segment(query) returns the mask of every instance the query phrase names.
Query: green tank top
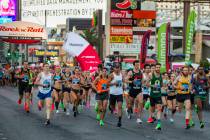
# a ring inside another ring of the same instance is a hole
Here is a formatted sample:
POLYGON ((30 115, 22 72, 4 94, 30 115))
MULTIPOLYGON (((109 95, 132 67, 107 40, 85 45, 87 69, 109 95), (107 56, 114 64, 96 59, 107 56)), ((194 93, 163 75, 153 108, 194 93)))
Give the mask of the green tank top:
POLYGON ((161 74, 160 77, 156 77, 155 74, 152 74, 151 85, 151 92, 150 96, 154 98, 157 97, 161 97, 161 92, 162 82, 162 78, 161 74))

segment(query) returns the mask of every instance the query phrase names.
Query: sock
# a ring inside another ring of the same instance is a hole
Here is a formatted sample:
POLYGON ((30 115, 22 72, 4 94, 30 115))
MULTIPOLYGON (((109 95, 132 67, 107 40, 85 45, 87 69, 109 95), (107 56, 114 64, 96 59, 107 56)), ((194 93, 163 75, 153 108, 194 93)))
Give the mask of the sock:
POLYGON ((46 108, 47 121, 48 120, 50 120, 51 109, 50 108, 46 108))
POLYGON ((161 122, 161 120, 159 119, 157 121, 159 125, 161 122))
POLYGON ((189 125, 189 119, 186 119, 186 125, 189 125))
POLYGON ((167 113, 167 106, 164 106, 164 113, 167 113))
POLYGON ((119 121, 117 122, 121 122, 122 117, 119 117, 119 121))
POLYGON ((55 105, 57 111, 58 110, 59 102, 55 101, 55 105))

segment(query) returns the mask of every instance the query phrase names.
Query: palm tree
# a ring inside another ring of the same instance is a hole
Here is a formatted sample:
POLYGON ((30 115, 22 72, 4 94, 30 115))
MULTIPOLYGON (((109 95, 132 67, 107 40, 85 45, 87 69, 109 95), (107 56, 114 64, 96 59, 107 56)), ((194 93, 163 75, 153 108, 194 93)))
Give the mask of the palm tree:
POLYGON ((98 37, 96 31, 96 30, 93 26, 93 28, 85 30, 84 30, 82 34, 80 34, 83 38, 87 40, 92 46, 96 46, 97 48, 98 44, 98 37))

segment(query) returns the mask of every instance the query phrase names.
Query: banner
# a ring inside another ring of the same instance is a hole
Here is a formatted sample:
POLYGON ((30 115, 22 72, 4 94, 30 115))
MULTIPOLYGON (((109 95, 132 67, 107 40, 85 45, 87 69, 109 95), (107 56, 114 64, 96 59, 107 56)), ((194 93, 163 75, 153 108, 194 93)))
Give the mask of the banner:
POLYGON ((166 32, 166 71, 168 72, 170 68, 170 62, 169 64, 170 58, 169 60, 170 51, 170 47, 171 33, 171 24, 169 23, 167 23, 166 32))
POLYGON ((140 65, 141 69, 143 69, 146 61, 147 53, 147 49, 149 45, 150 36, 152 31, 150 30, 149 30, 146 32, 145 33, 142 39, 142 43, 140 53, 140 65))
POLYGON ((101 62, 100 58, 99 58, 98 54, 94 48, 83 38, 79 35, 75 33, 71 32, 67 34, 63 47, 63 48, 66 52, 72 56, 76 57, 77 60, 80 65, 82 70, 85 71, 95 72, 96 71, 98 66, 101 62))
POLYGON ((110 43, 132 43, 133 41, 133 36, 110 36, 110 43))
POLYGON ((161 25, 158 32, 158 61, 161 65, 161 72, 166 72, 166 61, 167 47, 167 43, 166 45, 167 41, 167 34, 166 32, 167 28, 167 24, 165 23, 161 25))
POLYGON ((193 40, 195 29, 195 23, 196 15, 195 11, 191 11, 189 16, 188 19, 186 33, 186 42, 185 46, 186 44, 185 48, 186 46, 185 57, 185 61, 187 64, 190 60, 190 56, 192 48, 193 40))

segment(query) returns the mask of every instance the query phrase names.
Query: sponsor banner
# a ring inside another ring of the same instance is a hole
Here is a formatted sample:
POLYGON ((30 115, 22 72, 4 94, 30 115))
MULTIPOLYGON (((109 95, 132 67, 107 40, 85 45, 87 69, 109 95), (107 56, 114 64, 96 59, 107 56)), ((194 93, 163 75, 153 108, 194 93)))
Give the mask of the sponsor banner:
POLYGON ((133 26, 138 27, 152 27, 156 28, 156 19, 134 19, 133 22, 133 26))
POLYGON ((156 32, 156 28, 146 27, 133 27, 133 31, 139 32, 138 31, 140 32, 141 31, 147 32, 145 31, 151 30, 152 32, 156 32))
POLYGON ((67 34, 65 39, 64 42, 63 49, 71 55, 74 56, 79 56, 77 55, 81 54, 81 52, 85 50, 85 49, 89 44, 86 40, 79 35, 73 32, 71 32, 67 34))
POLYGON ((156 19, 156 11, 149 11, 137 10, 133 10, 133 18, 138 19, 156 19))
POLYGON ((165 23, 161 25, 158 32, 158 61, 161 65, 161 72, 166 72, 166 59, 167 47, 167 43, 166 45, 167 41, 167 32, 166 34, 167 30, 167 24, 165 23))
POLYGON ((59 55, 59 51, 57 50, 45 50, 47 51, 43 50, 35 50, 34 53, 35 56, 38 57, 43 56, 54 57, 58 57, 59 55))
POLYGON ((195 32, 195 23, 196 15, 195 11, 191 11, 189 16, 188 19, 186 33, 186 46, 185 44, 186 48, 185 57, 185 61, 186 63, 190 61, 190 56, 192 48, 194 34, 195 32))
POLYGON ((110 17, 113 18, 132 18, 132 11, 130 10, 111 10, 111 14, 110 17))
POLYGON ((44 27, 40 25, 28 22, 16 21, 15 22, 9 23, 7 23, 0 25, 0 37, 17 38, 21 38, 25 39, 30 38, 36 38, 47 39, 47 33, 44 27))
POLYGON ((101 62, 97 52, 96 51, 90 44, 80 55, 76 57, 77 60, 80 64, 82 70, 85 71, 90 71, 91 73, 97 70, 98 68, 98 66, 101 62))
POLYGON ((110 24, 111 22, 111 26, 120 26, 118 25, 123 26, 132 26, 133 24, 133 19, 111 19, 110 24))
POLYGON ((110 44, 110 53, 113 53, 115 51, 119 51, 121 53, 126 53, 126 54, 130 53, 135 54, 139 54, 140 50, 141 44, 134 44, 120 43, 114 43, 110 44))
POLYGON ((135 10, 133 9, 137 10, 140 10, 141 8, 141 1, 133 0, 111 0, 111 9, 124 10, 135 10))
POLYGON ((117 35, 121 36, 125 35, 129 36, 127 35, 133 35, 133 28, 132 27, 124 26, 111 26, 110 31, 110 35, 117 35))
POLYGON ((133 36, 110 36, 110 43, 132 43, 133 41, 133 36))
POLYGON ((144 65, 146 61, 147 55, 147 51, 149 46, 150 36, 152 31, 150 30, 148 30, 143 36, 141 45, 140 56, 140 66, 142 70, 144 67, 144 65))

